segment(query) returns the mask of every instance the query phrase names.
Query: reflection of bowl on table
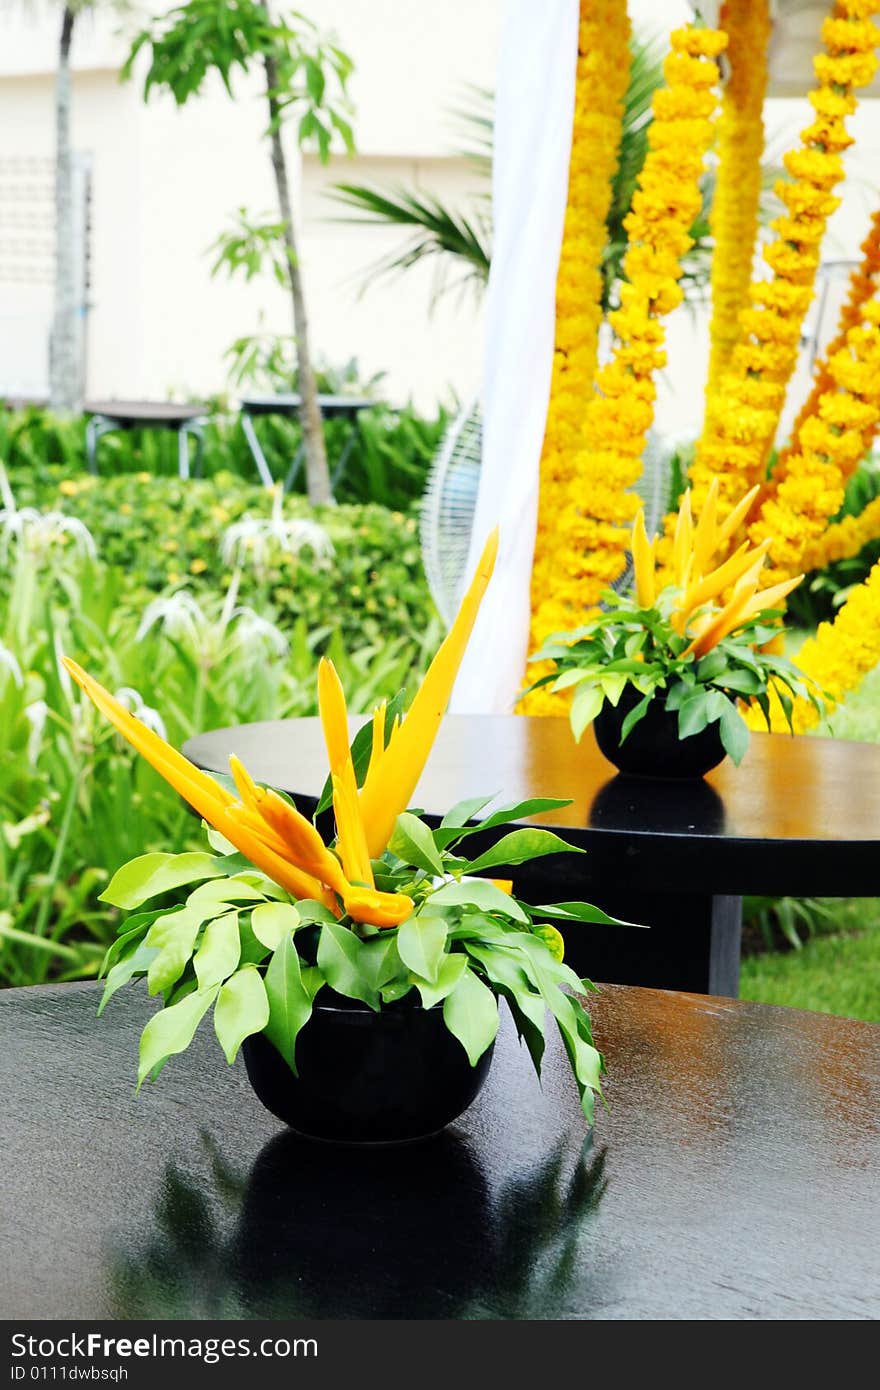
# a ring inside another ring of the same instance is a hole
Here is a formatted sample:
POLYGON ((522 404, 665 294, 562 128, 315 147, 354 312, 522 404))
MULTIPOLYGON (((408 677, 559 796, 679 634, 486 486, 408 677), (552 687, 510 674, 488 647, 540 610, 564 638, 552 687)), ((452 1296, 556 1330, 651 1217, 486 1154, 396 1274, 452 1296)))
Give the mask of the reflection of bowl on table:
POLYGON ((484 1284, 493 1258, 488 1190, 481 1165, 467 1143, 447 1132, 417 1147, 348 1149, 308 1142, 290 1133, 281 1133, 262 1150, 251 1172, 231 1255, 238 1278, 258 1308, 286 1307, 290 1316, 339 1317, 343 1308, 347 1317, 409 1317, 416 1308, 420 1316, 453 1317, 484 1284), (457 1270, 454 1293, 446 1276, 450 1263, 457 1270))
POLYGON ((701 778, 685 779, 636 778, 617 773, 596 792, 588 811, 588 824, 598 829, 630 829, 635 825, 652 833, 679 833, 691 831, 703 835, 723 834, 725 818, 724 802, 715 789, 701 778))

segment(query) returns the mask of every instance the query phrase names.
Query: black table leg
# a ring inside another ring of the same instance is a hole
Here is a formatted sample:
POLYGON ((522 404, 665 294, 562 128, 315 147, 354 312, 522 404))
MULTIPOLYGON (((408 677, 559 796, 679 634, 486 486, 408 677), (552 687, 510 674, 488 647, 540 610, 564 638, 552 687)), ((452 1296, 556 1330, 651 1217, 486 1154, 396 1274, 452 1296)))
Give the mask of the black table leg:
POLYGON ((517 895, 529 903, 547 903, 577 897, 594 903, 610 914, 645 927, 612 927, 584 924, 560 925, 566 942, 566 961, 580 975, 599 981, 734 997, 738 997, 741 931, 741 897, 623 891, 616 885, 594 882, 578 885, 576 893, 562 876, 542 871, 540 860, 529 865, 511 869, 517 895))

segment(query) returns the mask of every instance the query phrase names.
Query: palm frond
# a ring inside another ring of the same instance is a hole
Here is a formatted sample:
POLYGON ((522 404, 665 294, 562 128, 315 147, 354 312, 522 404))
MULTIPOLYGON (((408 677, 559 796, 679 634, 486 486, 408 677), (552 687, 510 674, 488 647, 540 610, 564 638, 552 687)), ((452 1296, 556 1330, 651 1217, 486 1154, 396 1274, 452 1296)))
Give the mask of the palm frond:
MULTIPOLYGON (((431 257, 452 257, 460 269, 464 264, 464 274, 456 284, 484 284, 488 277, 491 256, 488 220, 481 209, 471 215, 461 211, 452 211, 433 195, 401 187, 389 190, 355 184, 337 184, 328 196, 360 215, 336 220, 369 225, 394 226, 412 231, 413 235, 400 249, 372 263, 365 273, 371 280, 379 276, 399 273, 431 257)), ((447 288, 442 271, 435 288, 435 296, 447 288)))

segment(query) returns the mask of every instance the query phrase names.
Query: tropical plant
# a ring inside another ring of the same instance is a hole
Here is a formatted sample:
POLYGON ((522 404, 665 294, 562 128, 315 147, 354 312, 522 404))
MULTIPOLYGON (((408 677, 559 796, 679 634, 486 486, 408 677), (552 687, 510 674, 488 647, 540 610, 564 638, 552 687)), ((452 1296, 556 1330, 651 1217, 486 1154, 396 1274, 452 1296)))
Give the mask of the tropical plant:
POLYGON ((755 486, 720 525, 716 521, 719 487, 714 480, 696 526, 692 522, 689 490, 680 505, 674 534, 672 571, 658 580, 655 558, 657 540, 647 538, 643 509, 636 515, 631 546, 635 577, 634 593, 623 596, 607 589, 603 609, 574 631, 553 635, 530 660, 553 662, 553 669, 529 688, 549 685, 553 691, 575 689, 569 717, 576 740, 607 702, 615 707, 629 687, 637 697, 622 723, 621 744, 646 715, 653 701, 662 699, 665 710, 678 713, 678 738, 690 738, 717 723, 723 747, 737 764, 744 757, 750 735, 740 707, 756 704, 771 728, 771 696, 777 699, 791 728, 792 699, 802 696, 821 711, 823 701, 790 661, 771 650, 781 631, 781 611, 776 608, 803 576, 760 589, 760 574, 769 550, 769 541, 756 548, 745 542, 726 560, 720 561, 759 493, 755 486))
POLYGON ((289 288, 297 360, 308 495, 313 503, 329 502, 332 494, 310 345, 310 330, 282 134, 285 125, 293 125, 300 148, 316 148, 322 164, 327 162, 335 136, 350 150, 354 148, 346 86, 352 70, 351 60, 332 37, 321 34, 313 23, 298 11, 276 14, 265 0, 191 0, 154 20, 136 36, 123 73, 128 77, 142 49, 151 55, 144 88, 146 98, 154 88, 169 90, 179 106, 200 92, 209 73, 218 73, 230 95, 233 70, 263 70, 268 117, 266 131, 280 216, 260 224, 244 216, 220 248, 218 263, 249 278, 261 268, 268 253, 276 278, 289 288))
POLYGON ((477 825, 469 823, 493 798, 480 797, 452 807, 436 830, 406 809, 424 768, 494 564, 498 533, 490 537, 458 615, 403 720, 401 699, 379 705, 350 748, 344 691, 332 662, 323 661, 318 673, 319 703, 331 770, 323 801, 333 805, 336 838, 327 845, 315 826, 274 790, 257 786, 237 758, 230 759, 234 792, 187 761, 68 658, 64 665, 102 713, 208 824, 212 854, 143 855, 118 870, 102 897, 131 915, 102 964, 108 978, 102 1004, 134 976, 146 976, 150 993, 162 995, 163 1008, 148 1021, 141 1038, 137 1084, 157 1076, 169 1057, 187 1048, 201 1019, 213 1008, 215 1032, 231 1065, 245 1039, 262 1032, 296 1075, 296 1041, 311 1017, 315 996, 324 988, 378 1011, 417 991, 424 1010, 442 1004, 443 1020, 475 1068, 497 1033, 499 998, 506 998, 536 1068, 540 1070, 548 1008, 562 1036, 588 1120, 603 1067, 579 993, 591 986, 562 963, 562 939, 552 920, 609 922, 607 915, 583 902, 531 908, 480 873, 569 848, 556 834, 536 828, 515 829, 474 859, 460 852, 469 836, 566 803, 548 799, 499 808, 477 825))

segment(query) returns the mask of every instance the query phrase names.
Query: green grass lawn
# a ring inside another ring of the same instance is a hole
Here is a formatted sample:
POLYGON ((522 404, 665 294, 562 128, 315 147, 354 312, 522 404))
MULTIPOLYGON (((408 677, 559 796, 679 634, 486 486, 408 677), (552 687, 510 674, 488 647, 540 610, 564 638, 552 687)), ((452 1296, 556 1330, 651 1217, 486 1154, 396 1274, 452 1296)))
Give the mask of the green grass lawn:
POLYGON ((831 933, 813 936, 800 950, 773 951, 747 956, 742 961, 741 998, 828 1013, 873 1022, 880 1022, 880 901, 873 899, 853 899, 837 903, 835 928, 831 933))
MULTIPOLYGON (((852 899, 835 904, 834 926, 826 925, 799 950, 775 951, 746 956, 742 963, 741 998, 823 1012, 880 1023, 880 899, 852 899)), ((859 689, 831 717, 831 730, 836 737, 868 742, 880 742, 880 667, 864 680, 859 689)))

